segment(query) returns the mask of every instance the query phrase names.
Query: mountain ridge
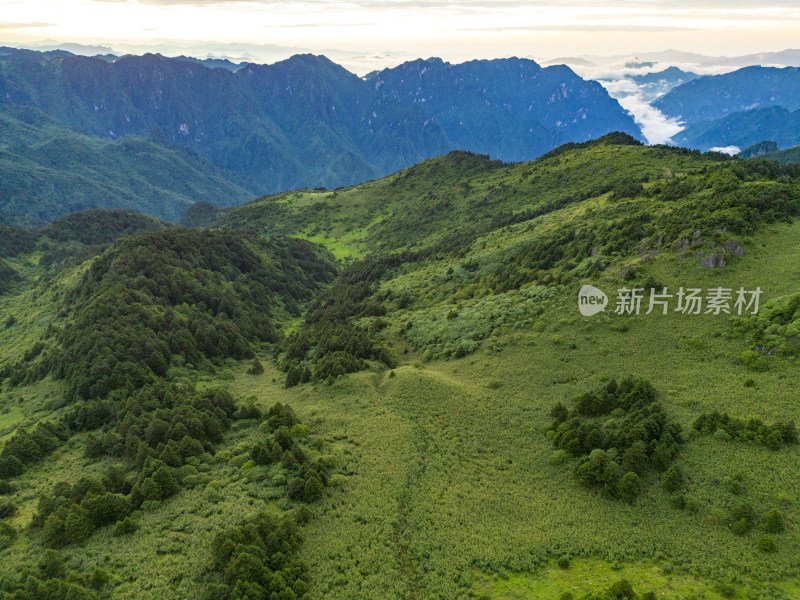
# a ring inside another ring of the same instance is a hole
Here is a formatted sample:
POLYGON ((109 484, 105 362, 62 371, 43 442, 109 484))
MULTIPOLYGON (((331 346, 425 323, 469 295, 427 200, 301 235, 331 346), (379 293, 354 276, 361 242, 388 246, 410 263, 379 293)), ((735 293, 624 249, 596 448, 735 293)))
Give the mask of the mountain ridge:
POLYGON ((237 69, 212 68, 199 62, 150 54, 120 57, 113 61, 73 55, 60 51, 49 54, 5 49, 0 55, 0 94, 10 103, 36 108, 58 120, 60 125, 94 137, 116 140, 127 135, 159 138, 197 153, 216 167, 235 175, 236 181, 255 195, 305 187, 339 187, 373 179, 454 149, 472 150, 508 160, 527 160, 569 141, 581 142, 618 129, 640 138, 641 132, 627 113, 595 82, 583 80, 565 66, 543 68, 529 59, 427 64, 437 72, 425 74, 424 82, 439 91, 429 97, 434 108, 408 94, 402 75, 414 62, 380 73, 389 83, 396 82, 397 90, 360 78, 323 56, 303 54, 269 65, 246 64, 237 69))

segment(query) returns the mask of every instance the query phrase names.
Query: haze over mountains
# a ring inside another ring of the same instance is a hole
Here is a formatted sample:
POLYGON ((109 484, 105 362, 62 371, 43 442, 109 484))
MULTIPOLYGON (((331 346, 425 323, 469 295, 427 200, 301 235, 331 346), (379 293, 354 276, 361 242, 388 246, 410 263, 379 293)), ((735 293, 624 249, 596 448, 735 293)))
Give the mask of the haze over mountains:
POLYGON ((530 160, 566 142, 583 142, 617 130, 652 143, 669 143, 702 150, 723 149, 732 153, 762 141, 775 141, 781 150, 800 144, 800 68, 751 66, 723 74, 707 74, 758 60, 781 65, 800 61, 800 53, 792 50, 730 59, 670 51, 629 57, 555 59, 572 65, 584 78, 563 63, 544 67, 529 59, 474 60, 456 65, 437 58, 413 60, 360 77, 323 56, 303 54, 267 66, 223 58, 116 55, 108 48, 92 48, 104 52, 93 57, 79 56, 58 48, 42 51, 0 48, 0 161, 5 175, 0 183, 0 221, 35 228, 63 215, 91 208, 129 208, 176 222, 194 201, 229 207, 257 196, 291 189, 346 186, 374 179, 452 150, 469 150, 508 162, 530 160))
MULTIPOLYGON (((5 49, 0 54, 0 92, 7 114, 21 106, 42 112, 57 126, 98 139, 115 140, 128 136, 156 139, 162 148, 182 147, 198 155, 190 168, 201 168, 201 159, 213 164, 212 176, 225 176, 230 184, 218 186, 217 198, 204 197, 224 206, 241 202, 242 187, 255 195, 303 187, 338 187, 369 180, 454 149, 463 149, 515 161, 532 159, 563 143, 586 141, 616 130, 641 138, 641 131, 630 116, 596 82, 583 80, 565 66, 543 68, 528 59, 508 59, 451 65, 440 60, 416 61, 362 79, 322 56, 301 55, 270 65, 249 64, 233 72, 230 68, 211 68, 184 58, 172 59, 156 55, 91 58, 55 51, 43 53, 5 49)), ((14 206, 12 222, 31 222, 16 198, 43 194, 42 183, 20 177, 0 203, 14 206)), ((34 146, 15 146, 14 160, 33 154, 34 146)), ((65 166, 63 153, 48 156, 50 169, 65 166)), ((154 215, 174 220, 176 209, 167 205, 154 215)), ((56 212, 32 219, 43 222, 67 211, 56 212)), ((105 206, 94 201, 83 203, 81 209, 105 206)))

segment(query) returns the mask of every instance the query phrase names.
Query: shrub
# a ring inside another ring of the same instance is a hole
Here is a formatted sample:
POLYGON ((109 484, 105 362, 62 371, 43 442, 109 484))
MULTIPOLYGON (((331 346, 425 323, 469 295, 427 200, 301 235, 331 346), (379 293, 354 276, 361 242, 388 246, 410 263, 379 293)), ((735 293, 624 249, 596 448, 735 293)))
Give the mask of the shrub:
POLYGON ((116 537, 131 534, 138 530, 139 526, 137 522, 133 520, 129 515, 122 520, 118 522, 115 526, 113 534, 116 537))
POLYGON ((679 465, 673 465, 664 473, 663 482, 665 489, 669 492, 675 492, 681 489, 685 483, 685 479, 682 470, 679 465))
POLYGON ((758 549, 763 552, 767 553, 771 553, 777 551, 777 547, 772 537, 768 535, 762 535, 758 540, 757 545, 758 549))
POLYGON ((621 579, 613 584, 607 591, 606 595, 609 600, 636 600, 637 596, 634 591, 629 581, 624 579, 621 579))
POLYGON ((785 522, 783 516, 776 510, 772 510, 763 515, 761 522, 761 528, 768 533, 779 533, 785 531, 785 522))
POLYGON ((260 375, 264 373, 264 368, 262 364, 258 359, 259 358, 254 358, 252 363, 250 367, 247 371, 247 374, 254 375, 260 375))

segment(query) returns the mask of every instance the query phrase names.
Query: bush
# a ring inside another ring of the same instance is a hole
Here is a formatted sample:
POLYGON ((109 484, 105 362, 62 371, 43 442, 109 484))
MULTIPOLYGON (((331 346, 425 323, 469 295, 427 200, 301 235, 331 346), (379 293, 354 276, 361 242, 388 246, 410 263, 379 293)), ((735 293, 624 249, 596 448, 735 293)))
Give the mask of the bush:
POLYGON ((636 600, 637 596, 634 591, 629 581, 624 579, 621 579, 613 584, 607 591, 606 596, 609 600, 636 600))
POLYGON ((250 368, 247 370, 247 374, 254 375, 260 375, 264 373, 264 368, 261 362, 256 358, 254 358, 250 368))
POLYGON ((767 553, 772 553, 776 551, 777 547, 772 537, 768 535, 763 535, 758 539, 757 546, 760 551, 767 553))
POLYGON ((113 534, 115 537, 119 537, 125 535, 131 534, 138 530, 139 526, 137 522, 133 520, 130 516, 129 516, 118 522, 115 526, 113 534))
POLYGON ((785 529, 785 522, 783 516, 776 510, 771 510, 762 517, 761 524, 762 530, 768 533, 782 533, 785 529))
POLYGON ((664 474, 663 479, 663 483, 666 490, 671 493, 677 492, 679 490, 685 485, 685 479, 682 470, 679 465, 672 465, 664 474))

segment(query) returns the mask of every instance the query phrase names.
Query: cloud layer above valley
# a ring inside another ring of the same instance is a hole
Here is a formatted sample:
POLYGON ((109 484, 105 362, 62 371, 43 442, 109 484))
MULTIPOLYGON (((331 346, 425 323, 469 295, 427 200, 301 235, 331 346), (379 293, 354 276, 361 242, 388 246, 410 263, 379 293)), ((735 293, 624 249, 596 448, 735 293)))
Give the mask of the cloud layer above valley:
POLYGON ((3 14, 0 35, 5 43, 32 42, 46 38, 66 42, 109 45, 133 51, 151 47, 167 53, 181 44, 205 45, 210 53, 215 45, 230 43, 303 47, 321 51, 332 48, 365 54, 401 53, 424 57, 437 56, 452 60, 506 56, 552 57, 562 55, 604 55, 678 47, 715 55, 783 49, 795 43, 800 25, 800 7, 771 0, 698 0, 677 0, 665 8, 649 0, 543 0, 532 3, 525 0, 313 0, 281 2, 274 0, 0 0, 3 14))

